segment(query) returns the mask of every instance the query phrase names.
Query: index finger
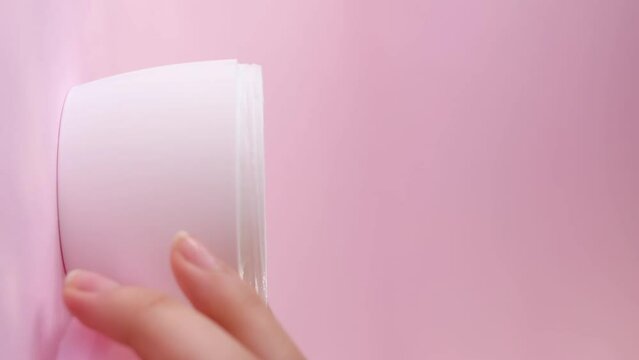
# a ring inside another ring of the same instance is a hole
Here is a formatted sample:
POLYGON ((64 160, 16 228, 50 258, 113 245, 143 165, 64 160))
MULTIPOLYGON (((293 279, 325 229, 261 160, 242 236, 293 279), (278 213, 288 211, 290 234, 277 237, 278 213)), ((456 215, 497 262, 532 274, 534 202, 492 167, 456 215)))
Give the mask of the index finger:
POLYGON ((220 327, 193 309, 165 295, 148 289, 122 286, 112 280, 91 272, 75 270, 67 278, 64 290, 64 300, 71 312, 84 324, 132 348, 143 359, 175 360, 180 359, 255 359, 254 355, 220 327))

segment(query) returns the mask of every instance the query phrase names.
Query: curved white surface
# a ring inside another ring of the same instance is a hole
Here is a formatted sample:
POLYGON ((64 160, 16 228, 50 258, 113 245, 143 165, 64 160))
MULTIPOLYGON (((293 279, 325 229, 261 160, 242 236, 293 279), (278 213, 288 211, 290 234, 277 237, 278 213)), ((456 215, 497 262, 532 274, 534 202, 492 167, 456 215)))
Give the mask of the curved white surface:
POLYGON ((83 268, 103 273, 125 283, 149 286, 178 294, 168 263, 170 242, 175 231, 184 229, 203 242, 217 255, 232 264, 237 264, 240 249, 248 254, 240 271, 249 269, 250 280, 264 296, 262 119, 261 114, 261 74, 258 65, 239 65, 234 59, 164 66, 118 75, 74 87, 67 96, 61 122, 58 165, 58 193, 62 250, 66 269, 83 268), (247 92, 254 95, 247 104, 247 92), (250 158, 252 163, 239 163, 250 158), (250 148, 253 154, 243 153, 250 148))

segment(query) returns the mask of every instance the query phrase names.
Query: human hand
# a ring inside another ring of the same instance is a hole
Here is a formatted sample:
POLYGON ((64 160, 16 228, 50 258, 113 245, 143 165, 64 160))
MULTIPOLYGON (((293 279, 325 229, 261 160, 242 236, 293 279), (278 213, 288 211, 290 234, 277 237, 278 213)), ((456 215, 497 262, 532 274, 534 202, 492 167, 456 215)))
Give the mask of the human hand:
POLYGON ((176 235, 171 252, 170 264, 178 284, 193 306, 193 308, 157 291, 149 289, 122 285, 101 275, 83 270, 73 270, 67 276, 63 292, 65 302, 70 311, 84 324, 133 349, 143 359, 178 360, 222 359, 226 360, 247 359, 304 359, 303 355, 282 328, 270 310, 254 290, 244 283, 232 268, 213 256, 200 244, 183 231, 176 235))

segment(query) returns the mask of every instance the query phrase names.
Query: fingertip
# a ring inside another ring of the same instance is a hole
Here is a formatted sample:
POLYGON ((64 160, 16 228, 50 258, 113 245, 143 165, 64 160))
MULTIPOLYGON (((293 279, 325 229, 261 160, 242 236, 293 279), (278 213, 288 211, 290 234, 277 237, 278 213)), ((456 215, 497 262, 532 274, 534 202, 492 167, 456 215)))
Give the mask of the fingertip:
POLYGON ((82 305, 87 303, 89 299, 86 293, 73 288, 65 287, 63 290, 63 299, 65 304, 70 311, 75 314, 83 307, 82 305))
POLYGON ((98 310, 99 303, 101 296, 114 290, 120 287, 120 284, 114 280, 102 275, 92 272, 80 269, 74 269, 68 273, 65 279, 63 291, 63 299, 65 304, 70 311, 79 318, 82 319, 94 312, 98 310))
POLYGON ((171 265, 174 270, 176 269, 176 266, 179 267, 187 262, 184 256, 180 250, 182 243, 189 240, 191 237, 189 233, 184 230, 179 230, 174 236, 171 244, 170 259, 171 265))
POLYGON ((181 241, 192 237, 190 235, 187 231, 183 230, 179 230, 181 231, 176 232, 174 236, 173 235, 173 240, 172 247, 175 248, 176 244, 181 241))
POLYGON ((93 272, 81 269, 74 269, 65 277, 65 288, 72 288, 89 293, 100 293, 115 289, 121 285, 118 282, 106 276, 93 272))
POLYGON ((79 269, 74 269, 72 270, 66 274, 64 282, 65 287, 66 287, 72 284, 73 279, 77 276, 80 271, 79 269))

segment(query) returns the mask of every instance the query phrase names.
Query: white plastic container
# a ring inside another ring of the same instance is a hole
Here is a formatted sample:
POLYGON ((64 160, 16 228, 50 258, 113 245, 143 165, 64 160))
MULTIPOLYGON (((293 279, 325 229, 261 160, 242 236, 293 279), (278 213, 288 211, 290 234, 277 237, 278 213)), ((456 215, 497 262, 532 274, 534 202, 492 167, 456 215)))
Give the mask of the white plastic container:
POLYGON ((58 196, 61 243, 66 270, 82 268, 102 273, 124 283, 154 287, 178 296, 178 288, 170 273, 169 250, 173 234, 179 230, 186 230, 206 245, 214 254, 237 267, 240 274, 265 298, 266 286, 264 227, 263 105, 261 71, 260 66, 239 64, 234 59, 171 65, 132 72, 106 78, 74 87, 67 96, 61 120, 58 161, 58 196))

